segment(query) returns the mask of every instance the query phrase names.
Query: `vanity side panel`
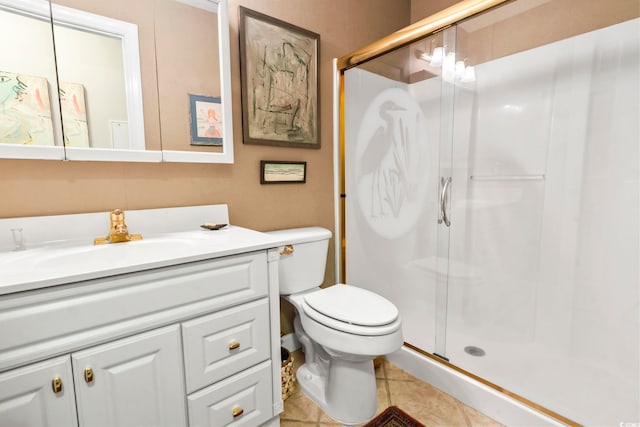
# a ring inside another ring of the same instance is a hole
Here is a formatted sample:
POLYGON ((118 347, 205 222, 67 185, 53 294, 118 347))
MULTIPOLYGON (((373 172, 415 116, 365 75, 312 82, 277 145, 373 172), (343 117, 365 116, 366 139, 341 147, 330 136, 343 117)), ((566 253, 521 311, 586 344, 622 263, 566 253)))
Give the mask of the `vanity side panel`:
POLYGON ((188 319, 220 309, 268 296, 268 275, 266 250, 250 253, 89 281, 0 297, 0 372, 21 365, 153 328, 188 319))
MULTIPOLYGON (((280 325, 280 302, 279 279, 279 264, 280 256, 278 247, 267 251, 269 286, 270 322, 273 328, 280 325)), ((283 412, 284 408, 284 403, 282 399, 281 364, 272 363, 272 389, 273 397, 272 414, 274 417, 283 412)), ((281 332, 277 334, 273 330, 270 336, 271 340, 271 360, 276 361, 281 360, 281 344, 280 340, 281 332)))

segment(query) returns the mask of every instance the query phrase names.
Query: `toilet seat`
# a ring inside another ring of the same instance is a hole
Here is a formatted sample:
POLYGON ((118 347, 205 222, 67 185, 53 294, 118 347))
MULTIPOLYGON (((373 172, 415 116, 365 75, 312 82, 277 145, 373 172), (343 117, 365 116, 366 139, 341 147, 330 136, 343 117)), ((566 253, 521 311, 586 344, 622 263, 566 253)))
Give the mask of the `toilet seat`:
POLYGON ((377 336, 390 334, 398 330, 401 325, 397 308, 389 301, 383 297, 367 290, 349 285, 335 285, 328 288, 315 290, 304 294, 301 299, 300 304, 305 314, 311 319, 323 325, 336 330, 351 334, 369 336, 377 336))

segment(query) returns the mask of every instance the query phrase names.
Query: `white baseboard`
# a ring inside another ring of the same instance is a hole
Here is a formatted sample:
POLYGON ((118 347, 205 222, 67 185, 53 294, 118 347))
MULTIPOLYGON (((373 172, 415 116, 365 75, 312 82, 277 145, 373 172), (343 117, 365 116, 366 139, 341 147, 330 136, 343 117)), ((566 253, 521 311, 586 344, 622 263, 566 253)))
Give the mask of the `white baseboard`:
POLYGON ((459 400, 466 405, 475 409, 503 424, 511 427, 526 426, 564 426, 564 424, 494 389, 448 367, 432 360, 404 346, 400 350, 386 357, 393 364, 459 400))
POLYGON ((294 333, 290 333, 281 337, 281 346, 285 348, 289 351, 292 352, 301 349, 301 344, 294 333))

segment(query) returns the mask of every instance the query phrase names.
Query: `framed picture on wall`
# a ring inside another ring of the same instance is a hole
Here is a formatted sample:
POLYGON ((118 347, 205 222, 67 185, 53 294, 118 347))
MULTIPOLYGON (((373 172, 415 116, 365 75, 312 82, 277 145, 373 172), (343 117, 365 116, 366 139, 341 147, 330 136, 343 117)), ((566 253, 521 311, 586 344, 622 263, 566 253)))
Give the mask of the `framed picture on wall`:
POLYGON ((320 148, 319 90, 318 69, 319 47, 319 35, 315 33, 244 7, 240 7, 240 54, 242 97, 243 139, 244 143, 289 147, 320 148))
POLYGON ((223 142, 223 131, 222 112, 221 97, 214 97, 190 94, 189 93, 190 111, 191 145, 206 145, 221 146, 223 142))
POLYGON ((292 183, 306 183, 306 162, 278 161, 263 161, 261 163, 261 184, 292 183))

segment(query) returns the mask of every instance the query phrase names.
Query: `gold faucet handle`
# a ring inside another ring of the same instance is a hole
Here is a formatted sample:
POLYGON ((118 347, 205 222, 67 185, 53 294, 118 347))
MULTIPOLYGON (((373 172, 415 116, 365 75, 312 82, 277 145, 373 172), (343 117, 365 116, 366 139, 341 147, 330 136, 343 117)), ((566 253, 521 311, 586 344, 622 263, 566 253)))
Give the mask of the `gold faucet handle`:
POLYGON ((129 237, 129 241, 136 241, 144 239, 142 238, 144 237, 140 234, 129 234, 128 237, 129 237))
POLYGON ((94 245, 100 245, 108 243, 108 241, 107 237, 96 237, 98 238, 94 238, 94 245))

